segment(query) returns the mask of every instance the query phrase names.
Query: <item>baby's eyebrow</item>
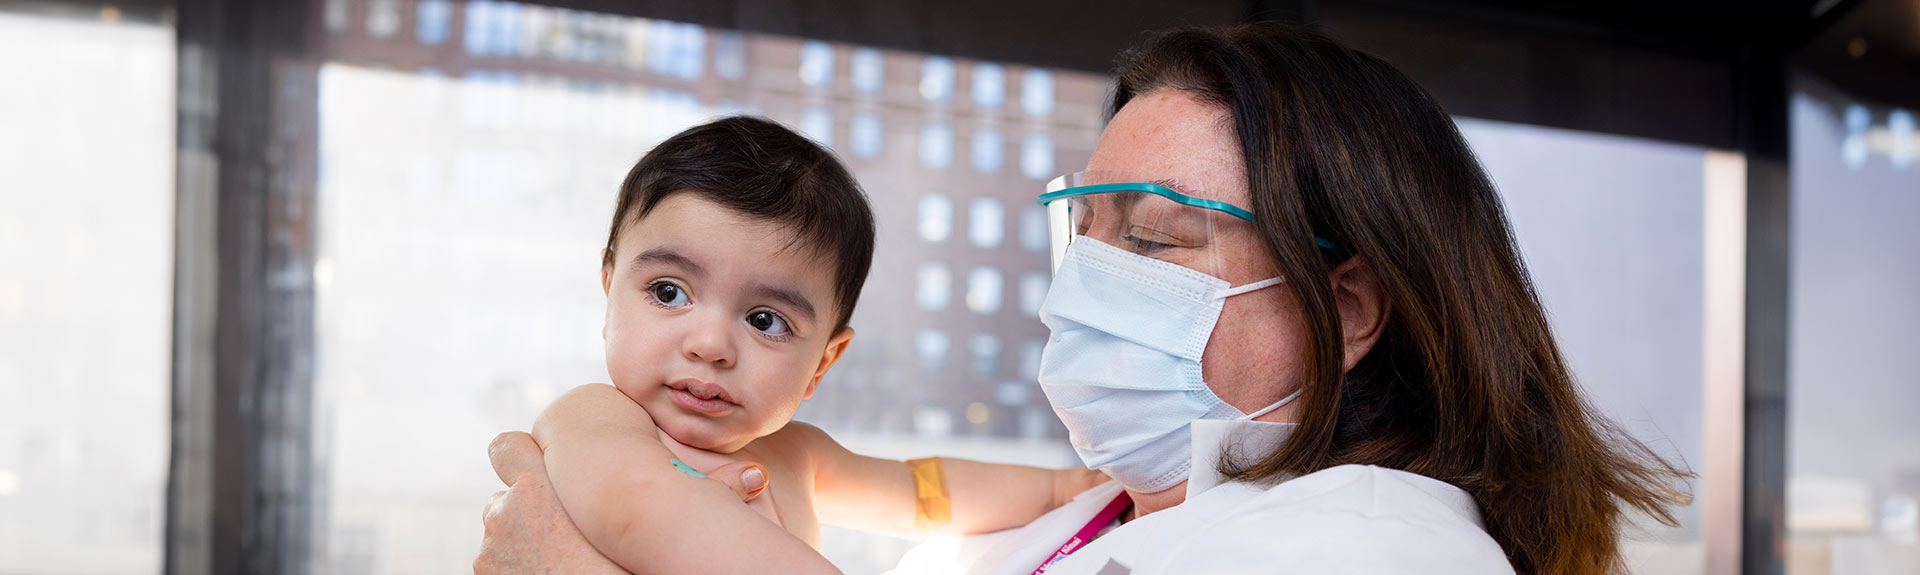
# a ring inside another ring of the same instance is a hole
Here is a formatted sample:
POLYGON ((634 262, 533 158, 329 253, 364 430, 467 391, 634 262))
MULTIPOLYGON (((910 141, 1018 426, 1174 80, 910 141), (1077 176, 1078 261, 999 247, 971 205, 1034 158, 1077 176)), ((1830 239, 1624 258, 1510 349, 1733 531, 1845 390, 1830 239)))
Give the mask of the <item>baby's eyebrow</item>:
POLYGON ((817 320, 816 309, 805 296, 796 290, 757 283, 748 285, 748 292, 757 298, 764 297, 777 300, 794 308, 808 320, 817 320))
POLYGON ((677 267, 683 269, 693 276, 705 276, 705 269, 692 259, 671 248, 665 247, 656 247, 640 253, 631 260, 631 265, 640 266, 648 264, 657 264, 677 267))

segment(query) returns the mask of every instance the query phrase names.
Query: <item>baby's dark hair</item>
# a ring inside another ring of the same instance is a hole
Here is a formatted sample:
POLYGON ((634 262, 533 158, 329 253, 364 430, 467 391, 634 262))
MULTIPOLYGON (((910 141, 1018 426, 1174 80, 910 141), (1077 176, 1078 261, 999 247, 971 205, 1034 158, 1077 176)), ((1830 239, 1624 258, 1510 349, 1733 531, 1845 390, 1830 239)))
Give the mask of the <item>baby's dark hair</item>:
POLYGON ((804 137, 770 120, 745 116, 725 118, 690 128, 660 143, 634 165, 622 184, 602 263, 610 271, 615 264, 615 253, 623 228, 646 217, 662 200, 684 192, 749 217, 779 223, 792 231, 794 244, 809 247, 813 256, 832 263, 838 316, 834 332, 847 325, 870 267, 875 240, 875 224, 867 199, 855 179, 831 153, 804 137))

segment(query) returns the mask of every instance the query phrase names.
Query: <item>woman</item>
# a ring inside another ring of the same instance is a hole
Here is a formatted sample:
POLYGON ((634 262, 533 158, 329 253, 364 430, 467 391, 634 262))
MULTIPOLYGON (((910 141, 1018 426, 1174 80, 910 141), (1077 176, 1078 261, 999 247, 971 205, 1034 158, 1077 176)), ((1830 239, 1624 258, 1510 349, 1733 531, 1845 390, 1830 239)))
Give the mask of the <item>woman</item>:
MULTIPOLYGON (((1043 315, 1052 331, 1039 379, 1084 460, 1118 480, 959 558, 977 572, 1026 572, 1063 554, 1050 573, 1245 571, 1608 573, 1622 569, 1618 531, 1631 511, 1674 525, 1669 507, 1686 501, 1679 471, 1604 421, 1579 395, 1515 248, 1497 193, 1448 116, 1420 88, 1382 61, 1321 37, 1270 23, 1220 31, 1178 30, 1158 35, 1122 57, 1109 122, 1087 170, 1041 198, 1057 213, 1064 241, 1043 315)), ((490 509, 487 546, 477 567, 514 559, 549 565, 573 548, 563 516, 546 509, 529 444, 510 434, 497 443, 508 502, 490 509), (526 528, 555 537, 547 555, 515 554, 526 528)))

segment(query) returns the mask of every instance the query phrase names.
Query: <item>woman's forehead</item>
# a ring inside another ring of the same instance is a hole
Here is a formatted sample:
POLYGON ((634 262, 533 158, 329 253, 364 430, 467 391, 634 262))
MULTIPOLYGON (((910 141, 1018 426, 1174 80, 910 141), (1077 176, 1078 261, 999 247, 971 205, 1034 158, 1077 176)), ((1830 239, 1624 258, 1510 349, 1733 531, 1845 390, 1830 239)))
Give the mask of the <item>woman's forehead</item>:
POLYGON ((1180 90, 1160 89, 1136 97, 1120 110, 1104 131, 1088 166, 1089 176, 1095 179, 1123 178, 1127 180, 1158 183, 1187 195, 1246 207, 1249 203, 1246 191, 1244 161, 1226 109, 1204 102, 1180 90))

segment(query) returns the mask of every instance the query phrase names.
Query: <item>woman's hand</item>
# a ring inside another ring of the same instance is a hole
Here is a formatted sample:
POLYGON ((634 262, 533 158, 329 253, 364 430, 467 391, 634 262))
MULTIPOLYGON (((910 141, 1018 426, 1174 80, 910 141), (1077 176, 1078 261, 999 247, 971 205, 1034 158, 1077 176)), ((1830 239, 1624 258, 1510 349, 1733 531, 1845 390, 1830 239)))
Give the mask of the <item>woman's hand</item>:
MULTIPOLYGON (((541 450, 525 432, 507 432, 498 435, 489 447, 489 457, 496 472, 507 488, 492 495, 483 515, 484 531, 481 551, 472 564, 476 574, 575 573, 618 575, 626 572, 592 547, 566 514, 548 479, 541 450)), ((764 489, 766 478, 764 472, 746 475, 753 482, 742 482, 743 471, 759 467, 751 462, 735 462, 710 471, 707 476, 727 485, 745 501, 752 502, 764 489)))

